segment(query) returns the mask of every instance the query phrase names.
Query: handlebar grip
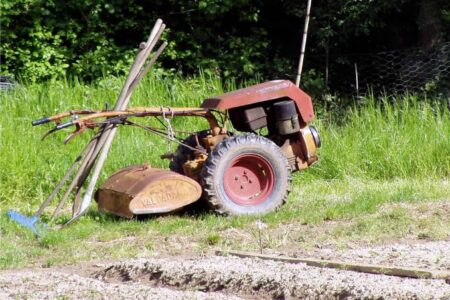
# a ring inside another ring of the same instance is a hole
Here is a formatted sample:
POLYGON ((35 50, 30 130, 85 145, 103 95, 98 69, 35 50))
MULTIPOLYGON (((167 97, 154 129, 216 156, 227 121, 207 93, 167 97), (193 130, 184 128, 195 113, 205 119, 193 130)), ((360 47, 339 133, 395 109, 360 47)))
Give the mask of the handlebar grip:
POLYGON ((52 120, 48 117, 43 117, 43 118, 33 121, 32 122, 32 126, 35 126, 47 123, 51 121, 52 120))
POLYGON ((71 121, 61 124, 58 125, 54 128, 57 130, 58 130, 69 127, 73 125, 73 121, 71 121))

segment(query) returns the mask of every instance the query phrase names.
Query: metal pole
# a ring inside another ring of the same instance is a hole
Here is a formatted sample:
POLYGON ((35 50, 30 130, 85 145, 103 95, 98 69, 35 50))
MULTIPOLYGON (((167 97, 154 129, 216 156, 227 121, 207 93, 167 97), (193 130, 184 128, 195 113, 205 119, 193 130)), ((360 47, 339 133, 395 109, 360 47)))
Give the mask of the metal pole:
POLYGON ((359 99, 359 81, 358 72, 357 63, 354 63, 355 76, 355 80, 356 94, 357 99, 359 99))
MULTIPOLYGON (((132 91, 135 86, 133 83, 145 69, 144 64, 160 36, 165 26, 159 18, 153 28, 147 42, 141 45, 137 56, 131 68, 130 73, 127 79, 115 106, 113 110, 124 110, 128 104, 132 91)), ((92 173, 91 178, 81 203, 74 203, 74 209, 76 204, 79 205, 78 209, 74 211, 72 217, 65 225, 68 225, 77 219, 84 213, 91 202, 96 183, 111 146, 117 130, 116 125, 110 125, 105 128, 101 138, 105 138, 103 143, 99 143, 96 148, 100 150, 99 156, 92 173)), ((95 154, 94 160, 98 157, 95 154)))
POLYGON ((304 56, 305 52, 307 37, 309 21, 310 16, 311 4, 312 0, 308 0, 307 5, 305 20, 301 49, 297 73, 296 82, 297 87, 301 86, 300 85, 301 76, 303 67, 304 56))

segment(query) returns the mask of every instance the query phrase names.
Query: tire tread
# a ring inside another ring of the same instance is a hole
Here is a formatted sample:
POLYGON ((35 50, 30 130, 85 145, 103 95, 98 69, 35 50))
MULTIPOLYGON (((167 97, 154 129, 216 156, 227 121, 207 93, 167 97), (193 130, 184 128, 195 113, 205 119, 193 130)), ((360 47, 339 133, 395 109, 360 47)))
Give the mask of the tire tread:
POLYGON ((270 140, 261 136, 254 134, 246 134, 244 135, 236 135, 226 139, 216 146, 210 154, 208 159, 201 173, 201 184, 203 187, 203 197, 210 208, 219 214, 226 215, 230 215, 237 214, 229 210, 221 200, 217 194, 214 187, 214 181, 213 179, 216 172, 217 165, 218 165, 222 156, 231 149, 238 146, 247 144, 254 145, 256 144, 266 148, 268 150, 273 152, 277 158, 283 163, 284 167, 288 170, 287 174, 287 189, 279 205, 274 208, 277 209, 286 203, 290 191, 291 175, 290 168, 287 160, 278 146, 270 140))

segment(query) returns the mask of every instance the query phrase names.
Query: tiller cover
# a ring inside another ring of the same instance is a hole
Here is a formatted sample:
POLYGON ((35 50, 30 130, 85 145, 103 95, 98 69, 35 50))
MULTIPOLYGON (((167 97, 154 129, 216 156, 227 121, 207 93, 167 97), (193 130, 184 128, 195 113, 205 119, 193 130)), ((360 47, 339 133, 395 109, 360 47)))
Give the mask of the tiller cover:
POLYGON ((98 207, 100 211, 111 213, 126 218, 132 218, 133 215, 162 213, 171 212, 196 201, 200 198, 202 192, 201 187, 197 182, 190 178, 168 170, 152 168, 147 165, 137 165, 124 168, 120 170, 107 179, 106 181, 96 193, 95 198, 98 203, 98 207))

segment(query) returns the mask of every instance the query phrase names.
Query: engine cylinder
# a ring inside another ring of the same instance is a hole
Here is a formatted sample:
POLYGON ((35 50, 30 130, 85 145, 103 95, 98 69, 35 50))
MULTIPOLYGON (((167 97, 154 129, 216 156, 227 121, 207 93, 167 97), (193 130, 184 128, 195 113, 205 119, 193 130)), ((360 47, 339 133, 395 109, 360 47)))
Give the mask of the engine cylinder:
POLYGON ((293 101, 288 100, 284 101, 278 102, 273 105, 273 110, 276 126, 277 132, 281 135, 286 135, 295 133, 300 131, 300 124, 295 104, 293 101))

